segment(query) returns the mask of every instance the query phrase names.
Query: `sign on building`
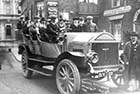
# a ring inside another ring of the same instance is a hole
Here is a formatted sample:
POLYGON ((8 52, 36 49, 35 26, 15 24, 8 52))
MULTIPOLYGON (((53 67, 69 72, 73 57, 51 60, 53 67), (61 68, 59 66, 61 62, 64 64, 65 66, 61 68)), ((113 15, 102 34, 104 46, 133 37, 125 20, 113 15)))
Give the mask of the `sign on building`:
POLYGON ((47 4, 48 16, 49 17, 53 16, 58 17, 58 2, 47 2, 47 4))

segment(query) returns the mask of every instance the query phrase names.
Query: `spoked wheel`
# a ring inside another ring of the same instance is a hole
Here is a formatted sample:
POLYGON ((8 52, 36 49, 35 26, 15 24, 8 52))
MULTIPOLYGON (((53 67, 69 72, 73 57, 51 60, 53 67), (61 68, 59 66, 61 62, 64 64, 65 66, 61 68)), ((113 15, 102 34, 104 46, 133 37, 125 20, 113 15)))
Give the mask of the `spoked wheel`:
POLYGON ((57 87, 61 94, 75 94, 79 91, 80 87, 80 75, 78 70, 76 66, 71 60, 65 59, 63 60, 58 64, 56 72, 56 81, 57 87))
POLYGON ((33 72, 33 71, 28 70, 29 64, 28 66, 29 61, 28 58, 28 54, 26 50, 25 49, 22 53, 22 67, 23 73, 26 78, 30 78, 32 76, 33 72))
POLYGON ((124 78, 122 74, 114 74, 113 77, 113 81, 114 81, 116 85, 121 86, 125 85, 124 84, 124 78))
POLYGON ((128 78, 127 71, 120 73, 115 73, 112 75, 112 79, 117 86, 121 88, 124 87, 124 88, 127 87, 128 82, 128 78))

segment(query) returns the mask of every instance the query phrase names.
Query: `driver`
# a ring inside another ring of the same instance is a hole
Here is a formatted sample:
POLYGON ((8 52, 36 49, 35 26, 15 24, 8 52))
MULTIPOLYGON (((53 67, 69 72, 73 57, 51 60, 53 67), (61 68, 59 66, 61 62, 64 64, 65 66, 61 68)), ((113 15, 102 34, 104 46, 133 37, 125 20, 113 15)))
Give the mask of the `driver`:
POLYGON ((56 17, 52 16, 50 22, 47 26, 47 32, 46 32, 48 35, 51 42, 57 42, 57 36, 59 32, 59 28, 56 21, 56 17))

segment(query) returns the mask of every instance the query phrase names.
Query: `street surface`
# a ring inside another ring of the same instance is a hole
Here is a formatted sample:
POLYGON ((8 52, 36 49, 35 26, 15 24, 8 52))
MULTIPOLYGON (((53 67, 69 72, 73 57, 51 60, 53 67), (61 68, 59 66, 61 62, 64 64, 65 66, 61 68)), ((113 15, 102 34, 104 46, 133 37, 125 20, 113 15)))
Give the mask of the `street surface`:
MULTIPOLYGON (((23 76, 21 68, 20 63, 13 55, 11 52, 3 51, 0 50, 0 63, 2 63, 2 69, 0 71, 0 94, 60 94, 57 89, 56 85, 55 80, 53 77, 49 77, 45 76, 35 73, 31 79, 27 79, 23 76)), ((140 94, 140 92, 127 92, 127 93, 123 91, 119 90, 115 91, 116 90, 111 90, 116 93, 108 93, 111 94, 140 94), (116 92, 121 91, 118 93, 116 92)), ((82 94, 86 94, 84 93, 79 93, 82 94)), ((92 93, 87 93, 90 94, 94 94, 92 93)))
POLYGON ((59 94, 59 93, 56 87, 55 80, 53 77, 49 77, 43 76, 39 74, 35 73, 31 79, 27 79, 23 77, 22 71, 20 66, 20 62, 17 61, 13 55, 9 52, 4 51, 0 51, 0 63, 2 63, 2 69, 0 71, 0 94, 59 94))

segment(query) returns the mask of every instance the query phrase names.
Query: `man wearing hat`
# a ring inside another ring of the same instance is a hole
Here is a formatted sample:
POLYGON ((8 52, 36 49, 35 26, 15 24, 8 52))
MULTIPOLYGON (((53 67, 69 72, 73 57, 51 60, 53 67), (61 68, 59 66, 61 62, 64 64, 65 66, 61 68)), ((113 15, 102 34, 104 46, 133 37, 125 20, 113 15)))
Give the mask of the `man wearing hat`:
POLYGON ((138 34, 136 32, 132 32, 130 36, 130 41, 125 44, 127 45, 125 45, 123 54, 121 55, 122 59, 126 64, 127 61, 128 65, 128 77, 129 83, 128 83, 129 85, 128 90, 135 90, 139 88, 140 76, 139 78, 140 68, 140 41, 138 39, 138 34))
POLYGON ((56 22, 56 18, 57 17, 53 16, 50 18, 50 22, 47 26, 47 30, 46 33, 47 33, 51 42, 57 42, 57 39, 56 38, 58 34, 59 30, 58 26, 56 22))
POLYGON ((80 32, 79 22, 79 18, 75 17, 74 19, 73 17, 73 22, 70 26, 70 30, 71 28, 70 32, 80 32))
POLYGON ((85 30, 83 31, 88 32, 97 32, 98 28, 96 24, 94 23, 93 22, 93 17, 91 16, 87 16, 85 26, 84 25, 85 30))

